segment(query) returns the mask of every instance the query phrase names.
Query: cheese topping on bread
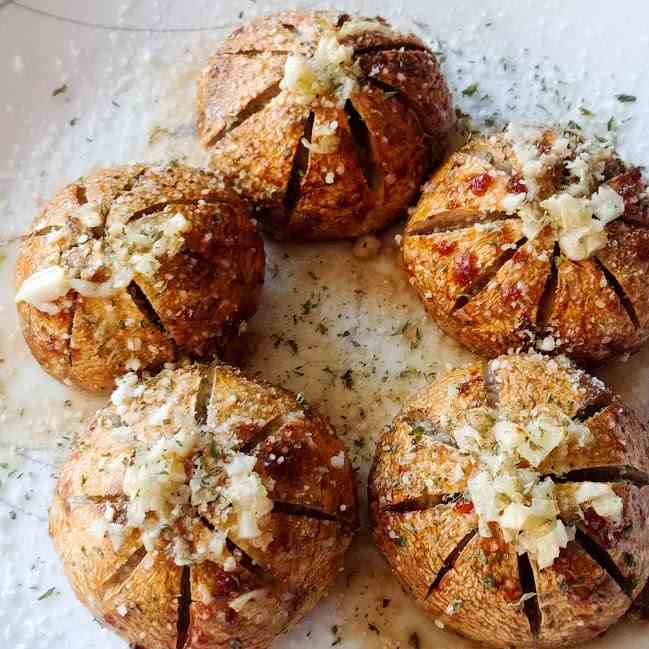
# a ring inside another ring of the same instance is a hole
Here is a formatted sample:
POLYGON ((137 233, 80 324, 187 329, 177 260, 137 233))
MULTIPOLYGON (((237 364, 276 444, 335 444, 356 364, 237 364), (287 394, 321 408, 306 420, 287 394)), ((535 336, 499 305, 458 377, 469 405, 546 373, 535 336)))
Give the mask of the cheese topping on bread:
MULTIPOLYGON (((503 419, 495 409, 481 407, 465 412, 465 423, 454 429, 453 434, 460 449, 475 455, 479 461, 479 468, 468 481, 468 493, 479 519, 479 533, 485 537, 491 537, 490 523, 499 525, 506 540, 514 545, 519 553, 527 552, 535 558, 541 569, 550 566, 574 536, 574 527, 564 525, 560 517, 557 486, 551 478, 543 476, 539 467, 552 451, 571 442, 582 448, 592 435, 585 425, 571 418, 554 405, 544 405, 524 414, 516 421, 503 419)), ((575 507, 592 507, 598 515, 617 522, 622 514, 622 501, 608 484, 584 482, 574 491, 561 496, 574 499, 575 507)))
POLYGON ((505 134, 506 140, 512 148, 520 165, 521 177, 527 191, 507 195, 503 201, 503 206, 508 212, 517 214, 523 221, 523 233, 527 239, 534 239, 547 226, 551 226, 562 251, 568 258, 577 261, 587 259, 607 245, 606 225, 621 216, 625 211, 624 199, 608 185, 603 183, 606 164, 614 158, 614 151, 608 146, 586 139, 572 131, 567 131, 563 134, 555 134, 540 128, 510 125, 505 134), (543 179, 557 175, 566 177, 561 183, 561 190, 548 196, 543 193, 543 179))
MULTIPOLYGON (((95 531, 101 536, 106 534, 118 547, 127 528, 141 530, 143 543, 148 552, 154 552, 162 546, 170 553, 177 565, 188 565, 206 560, 224 564, 227 559, 226 540, 228 535, 266 547, 272 538, 264 531, 273 505, 259 475, 254 471, 257 460, 236 450, 236 437, 197 423, 193 415, 171 400, 153 411, 146 419, 147 437, 155 441, 143 443, 126 424, 115 428, 114 433, 120 440, 133 444, 132 455, 123 477, 123 493, 127 497, 126 516, 122 525, 112 522, 112 516, 95 531)), ((133 403, 139 400, 146 404, 153 398, 134 373, 121 378, 110 400, 124 416, 133 403)))

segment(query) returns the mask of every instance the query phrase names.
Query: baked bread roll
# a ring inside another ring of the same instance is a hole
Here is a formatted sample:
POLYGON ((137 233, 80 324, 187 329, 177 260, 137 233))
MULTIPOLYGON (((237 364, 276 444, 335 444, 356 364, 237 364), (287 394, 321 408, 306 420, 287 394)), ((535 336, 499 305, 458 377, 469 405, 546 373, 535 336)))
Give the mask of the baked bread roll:
POLYGON ((340 571, 356 522, 356 504, 351 465, 342 446, 327 421, 290 393, 248 379, 230 367, 194 365, 174 370, 166 369, 142 384, 133 373, 120 380, 110 406, 98 413, 62 472, 50 511, 50 534, 75 593, 92 614, 131 644, 151 649, 264 648, 318 602, 340 571))
POLYGON ((442 153, 455 118, 449 90, 430 49, 416 36, 395 31, 382 18, 370 19, 332 12, 291 11, 258 18, 234 31, 217 50, 204 69, 198 82, 197 125, 202 144, 211 151, 211 166, 257 208, 255 214, 275 237, 319 240, 353 237, 380 229, 404 213, 417 194, 427 166, 442 153))
POLYGON ((444 331, 481 356, 494 357, 511 350, 533 347, 545 352, 563 353, 588 366, 596 365, 614 356, 636 350, 649 336, 649 229, 649 201, 639 169, 627 167, 609 146, 587 140, 577 132, 511 126, 502 134, 478 137, 450 157, 426 185, 422 197, 407 226, 403 241, 403 256, 411 282, 428 311, 444 331))
POLYGON ((35 219, 23 240, 16 271, 18 313, 24 337, 37 361, 56 379, 85 390, 98 392, 112 390, 115 378, 129 371, 154 370, 183 353, 198 358, 210 357, 236 335, 241 324, 256 312, 264 277, 264 247, 258 229, 239 200, 211 175, 176 163, 163 167, 136 165, 101 169, 59 191, 35 219))
POLYGON ((438 624, 491 647, 563 647, 593 638, 621 619, 646 584, 649 573, 649 436, 633 412, 600 381, 577 369, 563 355, 553 358, 533 353, 506 356, 449 372, 405 407, 378 444, 369 482, 370 513, 375 541, 403 586, 438 624))

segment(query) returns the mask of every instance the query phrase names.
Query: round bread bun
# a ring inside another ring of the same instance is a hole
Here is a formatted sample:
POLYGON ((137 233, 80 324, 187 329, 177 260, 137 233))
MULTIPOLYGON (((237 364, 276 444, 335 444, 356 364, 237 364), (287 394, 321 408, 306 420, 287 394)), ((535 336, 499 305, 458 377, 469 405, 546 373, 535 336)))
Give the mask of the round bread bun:
POLYGON ((565 356, 552 358, 534 353, 513 354, 452 371, 436 381, 404 408, 379 442, 369 481, 370 515, 375 541, 403 586, 438 624, 487 646, 552 648, 573 645, 601 634, 624 615, 647 582, 649 571, 649 436, 633 412, 600 381, 575 368, 565 356))
POLYGON ((264 648, 318 602, 343 567, 343 558, 358 521, 352 467, 343 446, 328 423, 292 393, 248 379, 227 365, 189 365, 176 370, 166 369, 142 384, 133 373, 120 380, 110 406, 98 413, 62 471, 50 510, 49 530, 74 592, 95 617, 131 644, 149 649, 264 648))
POLYGON ((429 313, 444 331, 478 354, 492 358, 509 351, 533 347, 546 352, 566 354, 587 366, 594 366, 611 357, 636 350, 649 336, 649 229, 649 202, 639 169, 625 166, 610 147, 588 141, 576 132, 511 126, 505 133, 476 137, 448 159, 425 186, 423 195, 408 224, 403 240, 403 256, 412 284, 429 313))
POLYGON ((238 198, 208 173, 177 164, 161 167, 134 165, 101 169, 60 190, 35 219, 23 239, 16 273, 17 307, 23 335, 38 363, 55 378, 88 391, 101 392, 113 389, 115 378, 129 371, 155 370, 183 353, 196 358, 210 357, 238 333, 239 327, 256 312, 264 277, 264 245, 256 225, 238 198))
POLYGON ((211 166, 256 207, 256 215, 274 237, 317 240, 353 237, 378 230, 403 214, 417 194, 427 168, 445 149, 449 132, 455 120, 450 93, 433 53, 418 37, 393 30, 382 18, 367 19, 337 12, 311 12, 291 11, 258 18, 234 31, 217 50, 204 69, 198 82, 197 125, 202 144, 211 151, 211 166))

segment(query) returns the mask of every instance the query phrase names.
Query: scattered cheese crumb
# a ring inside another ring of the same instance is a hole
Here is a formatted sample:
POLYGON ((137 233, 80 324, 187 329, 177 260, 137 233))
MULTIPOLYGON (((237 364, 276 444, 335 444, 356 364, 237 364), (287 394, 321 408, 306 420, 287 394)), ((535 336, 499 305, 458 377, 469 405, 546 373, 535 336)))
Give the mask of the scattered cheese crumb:
MULTIPOLYGON (((224 557, 227 535, 231 533, 237 538, 254 540, 263 548, 271 539, 263 531, 273 506, 261 478, 255 471, 256 458, 235 451, 236 439, 196 424, 194 417, 187 413, 172 400, 168 400, 152 409, 145 419, 148 431, 160 429, 161 435, 151 443, 136 442, 135 434, 129 434, 127 425, 118 426, 120 438, 135 444, 134 454, 124 474, 123 490, 128 499, 125 524, 112 523, 116 511, 109 505, 94 531, 98 537, 109 535, 113 544, 120 543, 126 529, 140 529, 144 546, 149 553, 159 549, 160 543, 166 543, 177 565, 190 565, 207 559, 227 563, 230 570, 236 569, 236 561, 231 557, 224 557), (203 526, 201 515, 210 517, 209 539, 202 539, 199 544, 195 544, 191 532, 187 535, 178 531, 196 525, 203 526)), ((119 379, 111 400, 121 417, 126 417, 132 407, 138 408, 152 399, 136 375, 131 373, 119 379)))
POLYGON ((509 214, 517 214, 522 220, 522 230, 525 237, 532 240, 547 226, 551 227, 564 255, 571 260, 578 261, 587 259, 607 245, 606 225, 624 214, 624 199, 608 185, 601 184, 606 163, 613 155, 612 149, 569 131, 561 135, 539 128, 510 124, 505 134, 505 139, 512 147, 520 166, 527 193, 508 194, 501 201, 502 208, 509 214), (553 176, 554 170, 563 168, 569 172, 570 178, 557 192, 540 201, 541 188, 545 178, 553 176))
POLYGON ((230 602, 228 606, 237 612, 240 612, 250 601, 262 599, 266 594, 266 589, 257 589, 239 596, 230 602))

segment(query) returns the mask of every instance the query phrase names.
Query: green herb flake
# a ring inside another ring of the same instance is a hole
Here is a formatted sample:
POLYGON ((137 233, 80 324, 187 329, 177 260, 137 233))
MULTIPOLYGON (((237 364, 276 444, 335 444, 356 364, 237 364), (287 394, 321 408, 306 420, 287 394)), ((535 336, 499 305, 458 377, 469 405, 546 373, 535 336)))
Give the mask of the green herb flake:
POLYGON ((344 386, 348 389, 353 389, 354 381, 353 377, 353 373, 351 369, 349 369, 341 376, 344 386))
POLYGON ((636 96, 628 94, 619 94, 614 97, 620 102, 623 103, 632 103, 636 101, 637 100, 636 96))
POLYGON ((615 118, 611 116, 607 123, 607 131, 609 131, 609 132, 615 129, 615 118))
POLYGON ((462 93, 463 96, 471 97, 477 93, 478 89, 478 83, 472 83, 463 90, 462 93))
POLYGON ((591 117, 595 114, 594 113, 585 107, 581 106, 580 108, 579 106, 579 110, 582 115, 587 117, 591 117))
POLYGON ((68 88, 68 87, 67 83, 65 83, 60 86, 56 88, 52 91, 52 97, 57 97, 55 96, 61 95, 67 92, 68 88))
POLYGON ((458 613, 463 607, 463 601, 458 599, 456 599, 451 602, 448 607, 448 612, 452 615, 458 613))
POLYGON ((57 592, 55 587, 52 587, 43 593, 39 596, 37 601, 41 601, 47 599, 52 596, 57 592))

